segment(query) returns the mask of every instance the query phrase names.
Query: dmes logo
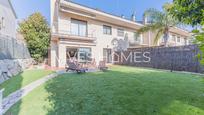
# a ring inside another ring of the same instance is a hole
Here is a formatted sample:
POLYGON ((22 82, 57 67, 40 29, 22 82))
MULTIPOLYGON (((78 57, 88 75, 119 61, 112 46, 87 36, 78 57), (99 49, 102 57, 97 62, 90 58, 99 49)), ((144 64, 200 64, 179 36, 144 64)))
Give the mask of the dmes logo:
POLYGON ((114 60, 116 63, 120 61, 121 62, 137 63, 149 63, 151 60, 150 56, 150 52, 129 52, 123 53, 125 52, 119 52, 121 53, 116 53, 114 54, 115 60, 114 60))

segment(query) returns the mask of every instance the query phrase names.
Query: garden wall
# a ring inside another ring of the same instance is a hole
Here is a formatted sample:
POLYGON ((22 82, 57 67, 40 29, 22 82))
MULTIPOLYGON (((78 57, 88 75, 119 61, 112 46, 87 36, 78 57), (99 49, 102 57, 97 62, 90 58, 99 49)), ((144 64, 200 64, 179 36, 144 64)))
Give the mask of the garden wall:
POLYGON ((189 45, 189 46, 168 47, 157 47, 137 48, 131 48, 126 51, 122 52, 115 52, 114 57, 114 64, 123 65, 133 66, 140 67, 147 67, 161 69, 173 70, 180 71, 184 71, 202 73, 203 71, 203 67, 201 67, 201 66, 197 57, 196 57, 199 52, 199 50, 197 46, 193 45, 189 45))
POLYGON ((25 69, 31 66, 33 62, 34 61, 30 58, 31 59, 17 59, 9 60, 11 59, 0 60, 0 84, 14 76, 15 76, 21 72, 25 69))
POLYGON ((30 56, 30 54, 26 45, 24 41, 4 35, 0 34, 0 84, 12 77, 18 74, 31 65, 32 65, 33 61, 30 56))
POLYGON ((31 58, 30 55, 30 54, 26 45, 25 42, 16 38, 14 38, 4 35, 0 34, 0 60, 7 59, 24 59, 31 58))

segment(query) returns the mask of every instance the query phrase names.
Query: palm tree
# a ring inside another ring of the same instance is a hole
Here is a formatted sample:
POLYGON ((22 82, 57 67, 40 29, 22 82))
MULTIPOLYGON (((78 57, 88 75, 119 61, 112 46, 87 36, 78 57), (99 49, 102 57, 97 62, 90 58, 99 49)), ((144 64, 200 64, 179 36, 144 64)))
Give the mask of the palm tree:
POLYGON ((168 13, 166 9, 168 9, 169 5, 165 5, 164 8, 164 12, 159 11, 155 9, 152 9, 152 8, 145 11, 144 16, 149 18, 150 20, 151 18, 151 22, 148 24, 147 24, 139 30, 139 33, 143 33, 145 32, 152 31, 156 32, 156 35, 154 39, 154 44, 158 43, 158 42, 163 35, 164 43, 165 47, 167 47, 167 45, 169 38, 169 32, 170 28, 177 26, 179 23, 173 16, 168 13))

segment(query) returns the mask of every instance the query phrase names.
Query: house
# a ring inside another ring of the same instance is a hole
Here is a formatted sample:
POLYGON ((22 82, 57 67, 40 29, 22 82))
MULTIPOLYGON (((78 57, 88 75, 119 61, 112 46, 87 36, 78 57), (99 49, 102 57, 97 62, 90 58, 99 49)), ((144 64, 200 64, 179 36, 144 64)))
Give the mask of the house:
MULTIPOLYGON (((105 59, 108 63, 112 63, 112 54, 114 47, 118 45, 117 41, 125 41, 124 43, 128 42, 128 45, 124 45, 129 48, 142 47, 147 47, 154 46, 153 40, 154 40, 155 33, 151 32, 143 33, 145 34, 138 35, 137 31, 147 23, 144 21, 141 23, 135 21, 135 15, 133 15, 131 20, 126 19, 123 17, 116 16, 96 9, 91 8, 75 3, 71 2, 68 0, 51 0, 51 30, 52 34, 51 38, 50 61, 50 65, 53 67, 65 67, 67 60, 73 57, 77 58, 80 62, 84 62, 91 61, 93 58, 97 63, 101 60, 105 59), (84 53, 78 53, 82 51, 84 53)), ((170 30, 171 31, 170 36, 170 41, 169 45, 175 46, 178 45, 183 45, 188 44, 189 33, 186 31, 175 27, 170 30)), ((162 45, 162 40, 156 45, 162 45)))
POLYGON ((10 58, 14 56, 13 44, 16 39, 16 22, 17 16, 14 10, 10 0, 1 0, 0 3, 0 60, 2 59, 6 59, 10 58))
POLYGON ((17 16, 14 10, 10 0, 0 0, 0 35, 2 36, 6 36, 14 38, 16 37, 16 22, 17 16))

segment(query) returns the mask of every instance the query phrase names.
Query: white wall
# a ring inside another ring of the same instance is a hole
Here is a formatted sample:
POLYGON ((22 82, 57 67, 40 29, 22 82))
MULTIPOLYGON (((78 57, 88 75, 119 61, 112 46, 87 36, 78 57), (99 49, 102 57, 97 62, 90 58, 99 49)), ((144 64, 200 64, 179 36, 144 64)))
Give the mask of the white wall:
MULTIPOLYGON (((119 26, 114 24, 110 24, 110 23, 97 20, 93 18, 88 18, 84 16, 80 16, 76 14, 64 13, 66 12, 59 11, 59 13, 57 13, 57 9, 54 6, 54 2, 57 0, 53 0, 51 3, 51 22, 55 27, 55 29, 52 29, 52 33, 55 33, 57 29, 59 33, 70 34, 71 30, 71 18, 77 19, 80 20, 87 21, 88 32, 88 36, 92 34, 93 34, 93 36, 97 38, 95 46, 81 45, 82 42, 77 42, 80 44, 72 47, 74 47, 90 47, 92 50, 92 54, 94 58, 95 58, 97 62, 103 59, 103 48, 108 48, 112 49, 113 47, 111 41, 116 38, 119 39, 123 39, 126 37, 119 37, 117 34, 117 30, 118 28, 126 30, 124 31, 125 35, 127 32, 129 41, 134 41, 134 32, 138 31, 135 29, 128 28, 127 26, 121 24, 122 27, 119 26), (112 35, 107 35, 103 34, 103 25, 111 26, 112 28, 112 35)), ((74 45, 74 42, 67 40, 68 41, 72 43, 61 44, 60 41, 56 40, 57 39, 55 36, 55 39, 51 38, 51 40, 56 41, 58 49, 54 48, 53 47, 53 52, 56 52, 51 54, 51 57, 54 58, 52 55, 56 53, 58 56, 58 57, 62 62, 61 64, 56 64, 57 67, 57 65, 60 67, 64 67, 65 64, 63 62, 66 62, 66 52, 65 48, 69 46, 71 47, 74 45)), ((151 46, 153 45, 153 41, 155 34, 156 33, 151 32, 150 37, 149 39, 149 33, 148 36, 145 36, 145 34, 141 35, 142 39, 141 41, 142 41, 140 45, 139 44, 134 46, 135 47, 140 47, 143 45, 148 46, 148 43, 150 47, 151 46)), ((56 62, 55 61, 56 59, 51 59, 51 61, 53 61, 51 65, 55 65, 56 62)), ((175 45, 175 44, 176 43, 172 44, 175 45)))
POLYGON ((11 7, 8 0, 0 0, 0 21, 2 24, 2 16, 4 19, 3 23, 3 28, 1 23, 0 35, 1 34, 15 38, 16 34, 16 19, 15 15, 14 15, 11 7))
MULTIPOLYGON (((97 21, 83 17, 68 14, 59 12, 58 22, 53 22, 54 24, 58 23, 58 29, 59 33, 70 34, 69 32, 71 31, 71 18, 87 21, 88 35, 88 36, 92 36, 97 38, 96 41, 96 46, 77 45, 73 47, 90 47, 92 51, 92 55, 95 59, 97 63, 102 60, 103 60, 103 48, 108 48, 112 49, 113 47, 112 43, 111 43, 113 39, 117 38, 118 39, 124 39, 127 32, 128 36, 129 41, 130 40, 134 40, 134 32, 138 31, 136 30, 135 30, 118 26, 103 22, 97 21), (103 25, 111 26, 112 28, 112 35, 107 35, 103 34, 103 25), (124 37, 119 37, 117 34, 117 28, 124 29, 124 37)), ((68 44, 62 44, 58 43, 58 49, 56 49, 54 48, 55 52, 57 52, 60 62, 57 63, 58 67, 65 67, 66 59, 66 47, 74 45, 68 44)), ((55 59, 51 59, 52 64, 50 64, 54 67, 56 67, 55 64, 55 59)), ((50 57, 54 58, 53 54, 51 54, 52 56, 50 57)), ((56 30, 52 30, 53 34, 55 31, 56 30)), ((54 46, 55 45, 51 44, 52 47, 54 47, 54 46)), ((52 51, 53 53, 53 50, 52 51)))
MULTIPOLYGON (((72 15, 64 13, 60 13, 59 15, 58 22, 58 29, 60 33, 69 32, 71 31, 71 17, 75 19, 77 19, 87 21, 88 33, 89 37, 90 36, 93 34, 94 37, 97 37, 97 45, 101 46, 102 47, 107 48, 107 44, 108 45, 110 49, 112 47, 111 42, 114 38, 120 39, 124 39, 127 32, 128 36, 129 41, 130 40, 134 40, 134 32, 138 31, 137 30, 126 28, 110 24, 98 21, 97 21, 83 17, 78 16, 74 15, 72 15), (107 35, 103 34, 103 25, 111 26, 112 28, 112 35, 107 35), (117 35, 117 28, 124 29, 124 37, 121 37, 117 35)), ((54 23, 56 23, 55 21, 54 23)))

